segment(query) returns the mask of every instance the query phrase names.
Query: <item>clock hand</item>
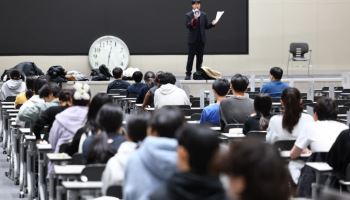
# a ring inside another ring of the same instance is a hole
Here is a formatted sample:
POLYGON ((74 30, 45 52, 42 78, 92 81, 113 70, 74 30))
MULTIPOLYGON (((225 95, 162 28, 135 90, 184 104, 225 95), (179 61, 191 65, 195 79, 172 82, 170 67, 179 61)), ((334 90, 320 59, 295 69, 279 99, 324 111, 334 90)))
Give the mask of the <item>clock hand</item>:
POLYGON ((111 50, 112 52, 112 47, 111 45, 110 51, 108 57, 108 66, 110 62, 111 50))

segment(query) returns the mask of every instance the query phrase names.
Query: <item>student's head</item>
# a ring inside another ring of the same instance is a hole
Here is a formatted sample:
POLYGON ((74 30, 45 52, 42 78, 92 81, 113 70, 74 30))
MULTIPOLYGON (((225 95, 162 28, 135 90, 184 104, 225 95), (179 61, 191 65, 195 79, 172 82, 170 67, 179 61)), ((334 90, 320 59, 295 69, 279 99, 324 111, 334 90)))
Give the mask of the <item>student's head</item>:
POLYGON ((278 81, 282 79, 283 74, 283 70, 279 67, 273 67, 270 69, 270 73, 272 80, 274 80, 278 81))
POLYGON ((126 125, 126 130, 128 139, 132 141, 137 143, 140 142, 146 137, 147 133, 148 124, 149 116, 148 114, 140 114, 136 115, 133 115, 129 117, 126 125))
POLYGON ((34 87, 33 85, 34 94, 38 95, 39 93, 39 91, 43 85, 47 84, 48 82, 45 76, 42 76, 38 77, 38 78, 34 80, 34 87))
POLYGON ((166 106, 159 109, 155 110, 152 117, 151 117, 149 125, 148 135, 158 136, 159 137, 164 137, 173 138, 175 137, 175 133, 179 127, 181 127, 184 122, 184 116, 182 112, 179 108, 170 106, 166 106))
POLYGON ((87 164, 104 164, 112 157, 114 153, 111 149, 108 143, 108 137, 107 133, 103 132, 99 133, 101 134, 98 134, 94 137, 89 150, 87 153, 87 159, 86 157, 87 164))
POLYGON ((224 79, 217 79, 217 81, 216 79, 212 85, 212 88, 217 95, 221 97, 225 97, 227 94, 230 88, 230 84, 228 80, 224 79))
POLYGON ((159 74, 159 83, 162 85, 169 84, 169 83, 174 85, 176 82, 176 78, 172 73, 166 72, 165 73, 159 74))
POLYGON ((120 107, 116 104, 110 103, 106 103, 108 104, 103 105, 99 111, 98 112, 96 119, 97 124, 101 131, 105 132, 112 135, 117 133, 119 132, 122 125, 123 119, 123 113, 120 107))
POLYGON ((58 97, 59 93, 61 89, 59 85, 55 83, 48 83, 41 87, 41 89, 39 91, 39 97, 45 100, 45 102, 49 102, 58 97))
POLYGON ((201 4, 200 0, 192 0, 192 9, 200 9, 201 5, 201 4))
POLYGON ((246 91, 249 84, 249 80, 246 76, 239 74, 234 75, 231 79, 231 86, 234 91, 234 92, 239 93, 244 93, 246 91))
POLYGON ((330 98, 329 98, 324 97, 319 99, 314 107, 314 119, 322 121, 323 120, 336 120, 337 118, 337 106, 335 102, 330 98))
POLYGON ((119 67, 115 67, 112 72, 114 78, 117 79, 121 79, 123 74, 123 70, 119 67))
POLYGON ((155 79, 155 83, 158 85, 160 85, 160 80, 162 76, 162 74, 165 72, 161 71, 158 71, 156 74, 155 79))
POLYGON ((177 151, 178 160, 177 161, 179 170, 184 172, 189 171, 196 174, 201 175, 208 175, 212 173, 213 164, 214 158, 218 151, 220 142, 216 134, 212 130, 207 127, 203 126, 197 126, 186 124, 177 131, 178 146, 177 151))
POLYGON ((72 104, 72 100, 73 90, 69 89, 63 89, 59 92, 58 96, 60 103, 61 106, 71 106, 72 104))
POLYGON ((76 82, 73 87, 74 88, 73 101, 73 105, 78 106, 88 106, 90 102, 91 93, 90 92, 90 88, 88 84, 84 83, 76 82))
POLYGON ((15 70, 11 70, 9 77, 10 75, 10 79, 17 80, 21 79, 21 73, 17 70, 13 69, 15 70))
POLYGON ((256 96, 254 100, 254 108, 256 113, 265 116, 269 116, 271 113, 272 104, 272 100, 271 97, 265 94, 260 94, 256 96))
POLYGON ((26 86, 27 90, 29 90, 33 91, 34 89, 34 84, 35 80, 39 77, 35 76, 27 76, 26 79, 26 86))
POLYGON ((156 75, 155 76, 154 72, 150 71, 147 71, 144 75, 144 82, 148 84, 152 84, 154 82, 156 75))
POLYGON ((282 127, 288 131, 290 133, 292 133, 294 126, 298 123, 302 113, 303 109, 301 101, 301 95, 298 89, 292 87, 284 89, 281 96, 281 101, 284 109, 283 114, 282 127))
POLYGON ((226 171, 229 176, 230 190, 232 198, 242 200, 258 200, 262 199, 275 200, 289 200, 288 172, 285 163, 280 156, 278 150, 271 145, 255 140, 248 139, 241 142, 232 143, 230 150, 227 154, 224 162, 226 166, 226 171))
POLYGON ((132 76, 133 80, 137 83, 140 83, 142 81, 143 75, 141 71, 135 71, 132 76))
POLYGON ((92 99, 89 105, 89 109, 87 115, 87 122, 89 123, 93 123, 96 117, 98 112, 102 106, 108 103, 112 103, 113 101, 113 100, 108 94, 104 93, 97 93, 92 99))

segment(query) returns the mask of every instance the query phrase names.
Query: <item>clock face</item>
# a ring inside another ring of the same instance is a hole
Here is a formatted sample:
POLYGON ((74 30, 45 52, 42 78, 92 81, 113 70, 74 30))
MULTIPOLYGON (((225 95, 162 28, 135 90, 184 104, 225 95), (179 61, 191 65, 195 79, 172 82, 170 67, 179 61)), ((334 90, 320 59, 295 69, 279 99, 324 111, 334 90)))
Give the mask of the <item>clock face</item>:
POLYGON ((117 37, 113 36, 105 36, 98 38, 91 46, 89 52, 89 60, 90 66, 94 69, 99 68, 103 63, 111 72, 115 67, 119 67, 123 69, 123 70, 127 68, 129 61, 129 54, 130 56, 129 50, 127 46, 122 40, 117 37))

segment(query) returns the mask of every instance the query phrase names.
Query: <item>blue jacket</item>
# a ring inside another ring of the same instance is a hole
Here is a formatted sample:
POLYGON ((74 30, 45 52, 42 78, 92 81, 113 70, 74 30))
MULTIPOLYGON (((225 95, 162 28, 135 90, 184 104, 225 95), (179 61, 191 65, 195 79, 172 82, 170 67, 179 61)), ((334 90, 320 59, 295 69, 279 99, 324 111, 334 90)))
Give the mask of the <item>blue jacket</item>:
POLYGON ((288 84, 284 83, 280 81, 272 81, 263 85, 260 92, 263 93, 268 94, 270 97, 275 98, 279 98, 281 95, 284 89, 288 88, 289 87, 288 84))
POLYGON ((124 183, 123 190, 123 199, 128 200, 148 200, 150 195, 159 186, 163 184, 175 173, 176 169, 176 163, 177 157, 176 152, 177 146, 177 142, 175 139, 160 137, 156 137, 148 136, 144 141, 139 149, 135 153, 131 155, 129 159, 126 167, 124 183))

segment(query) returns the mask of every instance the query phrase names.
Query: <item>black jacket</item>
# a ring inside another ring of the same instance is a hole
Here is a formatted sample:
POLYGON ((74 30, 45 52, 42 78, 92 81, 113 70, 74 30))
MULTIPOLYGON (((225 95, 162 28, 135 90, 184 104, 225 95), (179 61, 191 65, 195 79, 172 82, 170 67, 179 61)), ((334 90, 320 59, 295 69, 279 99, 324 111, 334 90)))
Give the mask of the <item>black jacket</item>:
POLYGON ((188 29, 188 43, 191 44, 197 42, 197 30, 199 27, 201 35, 201 39, 202 43, 206 44, 206 35, 205 30, 214 27, 210 21, 209 23, 207 17, 206 13, 201 11, 201 14, 198 20, 195 20, 193 11, 189 11, 191 12, 186 13, 186 26, 188 29), (199 24, 198 22, 199 19, 199 24))
MULTIPOLYGON (((52 106, 54 107, 50 107, 41 113, 39 117, 32 128, 33 131, 36 137, 36 139, 41 139, 40 135, 42 132, 45 126, 49 126, 48 130, 50 130, 53 123, 56 115, 66 109, 68 107, 58 106, 52 106)), ((47 139, 48 138, 48 134, 46 134, 44 138, 45 139, 47 139)))
POLYGON ((226 200, 227 198, 226 194, 220 181, 218 177, 201 176, 190 173, 175 173, 166 184, 155 190, 150 196, 150 200, 226 200))
POLYGON ((347 165, 350 163, 350 131, 349 129, 341 132, 341 133, 336 140, 328 153, 327 158, 327 163, 333 168, 333 172, 337 174, 339 178, 345 178, 347 165))

